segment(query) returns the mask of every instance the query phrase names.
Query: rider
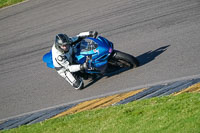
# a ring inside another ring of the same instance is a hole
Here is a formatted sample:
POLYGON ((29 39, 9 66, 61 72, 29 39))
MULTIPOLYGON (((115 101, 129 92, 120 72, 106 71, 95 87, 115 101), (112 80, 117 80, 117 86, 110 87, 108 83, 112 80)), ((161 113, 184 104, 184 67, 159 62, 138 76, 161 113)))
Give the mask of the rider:
POLYGON ((96 38, 98 34, 98 32, 94 31, 87 31, 89 32, 84 32, 80 33, 74 37, 69 37, 65 34, 57 34, 55 38, 55 41, 52 47, 52 55, 53 63, 59 75, 66 79, 75 89, 79 89, 83 88, 83 80, 79 74, 76 73, 80 71, 88 68, 87 61, 83 64, 82 65, 78 64, 75 63, 74 54, 77 51, 75 47, 77 43, 78 43, 83 39, 87 37, 92 37, 96 38))

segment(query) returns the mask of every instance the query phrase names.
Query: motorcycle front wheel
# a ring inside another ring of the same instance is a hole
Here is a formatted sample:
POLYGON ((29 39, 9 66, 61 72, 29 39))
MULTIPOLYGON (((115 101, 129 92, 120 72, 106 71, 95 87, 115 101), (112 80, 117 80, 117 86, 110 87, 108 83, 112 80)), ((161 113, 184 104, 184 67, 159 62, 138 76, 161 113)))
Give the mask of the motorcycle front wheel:
POLYGON ((117 66, 123 68, 135 68, 139 66, 139 61, 133 56, 129 54, 119 51, 115 50, 112 56, 109 61, 109 65, 110 64, 113 66, 117 66))

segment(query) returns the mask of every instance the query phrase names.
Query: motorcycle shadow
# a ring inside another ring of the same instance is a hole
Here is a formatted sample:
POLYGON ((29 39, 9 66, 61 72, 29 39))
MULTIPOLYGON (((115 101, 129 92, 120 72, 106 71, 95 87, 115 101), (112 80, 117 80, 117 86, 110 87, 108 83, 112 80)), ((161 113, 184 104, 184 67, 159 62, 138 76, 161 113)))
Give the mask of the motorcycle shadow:
POLYGON ((140 66, 142 66, 152 61, 158 56, 167 50, 167 48, 171 45, 167 45, 165 46, 164 46, 152 51, 152 50, 145 53, 136 57, 139 61, 140 62, 140 66))
MULTIPOLYGON (((167 50, 167 48, 171 45, 168 45, 161 47, 155 50, 152 50, 145 53, 136 57, 139 62, 139 67, 144 65, 152 61, 158 56, 167 50)), ((121 73, 127 71, 131 69, 129 68, 116 68, 112 69, 111 67, 111 71, 106 74, 105 75, 105 76, 110 77, 121 73)))
MULTIPOLYGON (((139 67, 144 65, 152 61, 158 56, 167 50, 167 48, 171 45, 167 45, 165 46, 164 46, 152 51, 152 50, 145 53, 136 57, 138 59, 139 63, 139 67)), ((117 75, 126 71, 130 70, 132 68, 122 68, 110 67, 110 68, 105 74, 100 76, 100 75, 96 78, 92 80, 84 87, 84 89, 90 86, 96 82, 104 77, 108 77, 107 78, 117 75)))

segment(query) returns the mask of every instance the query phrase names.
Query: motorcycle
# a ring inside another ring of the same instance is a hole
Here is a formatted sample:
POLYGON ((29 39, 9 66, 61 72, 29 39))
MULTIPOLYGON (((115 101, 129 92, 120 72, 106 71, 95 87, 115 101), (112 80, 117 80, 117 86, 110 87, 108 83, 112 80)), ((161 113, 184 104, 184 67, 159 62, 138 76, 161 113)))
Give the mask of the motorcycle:
MULTIPOLYGON (((98 38, 94 38, 88 37, 84 39, 75 46, 74 46, 77 50, 75 54, 75 59, 77 64, 82 64, 86 62, 88 63, 88 69, 84 71, 81 71, 82 75, 94 75, 98 74, 102 75, 108 72, 108 70, 112 69, 113 68, 129 68, 127 69, 134 68, 138 66, 139 66, 139 62, 135 57, 131 55, 114 49, 113 43, 107 39, 101 36, 96 37, 98 38)), ((48 65, 46 66, 53 69, 55 68, 53 64, 52 57, 52 52, 50 51, 43 56, 43 61, 48 65)))

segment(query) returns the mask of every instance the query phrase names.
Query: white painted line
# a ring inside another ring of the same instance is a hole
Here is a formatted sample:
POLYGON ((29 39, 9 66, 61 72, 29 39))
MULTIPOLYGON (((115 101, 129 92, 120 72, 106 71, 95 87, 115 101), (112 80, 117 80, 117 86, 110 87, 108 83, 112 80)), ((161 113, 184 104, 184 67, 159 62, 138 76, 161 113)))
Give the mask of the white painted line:
POLYGON ((157 82, 150 84, 142 85, 130 88, 125 89, 118 91, 108 93, 96 96, 91 97, 78 100, 71 102, 65 103, 50 107, 34 111, 25 113, 19 115, 13 116, 3 119, 0 120, 0 124, 3 120, 4 121, 18 117, 26 115, 31 114, 38 112, 47 110, 57 108, 62 106, 66 106, 72 104, 78 103, 90 100, 99 98, 107 96, 110 96, 115 94, 124 93, 130 91, 136 90, 138 89, 145 88, 157 85, 166 84, 173 82, 185 80, 195 79, 196 78, 200 78, 200 74, 196 75, 189 76, 183 77, 182 77, 174 79, 168 80, 157 82))

